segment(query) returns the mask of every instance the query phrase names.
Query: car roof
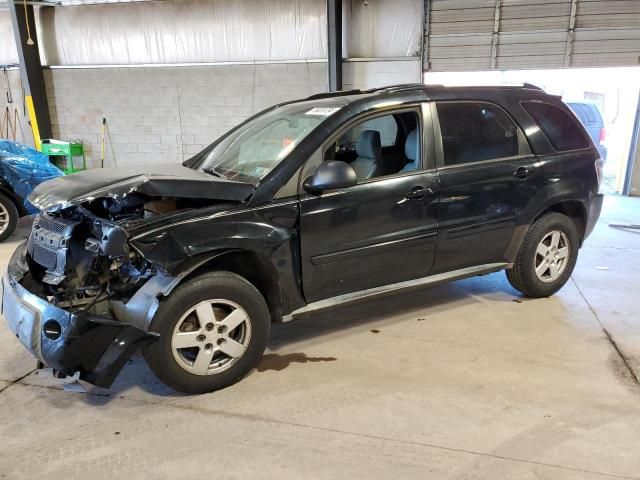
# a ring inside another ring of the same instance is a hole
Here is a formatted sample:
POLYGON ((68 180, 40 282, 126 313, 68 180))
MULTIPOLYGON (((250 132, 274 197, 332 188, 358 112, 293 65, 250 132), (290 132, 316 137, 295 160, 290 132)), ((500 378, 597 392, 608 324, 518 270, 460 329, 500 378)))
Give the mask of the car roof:
POLYGON ((401 84, 369 89, 356 89, 314 94, 308 97, 282 103, 276 106, 303 103, 307 104, 311 107, 316 106, 344 106, 355 103, 372 103, 392 101, 401 103, 416 101, 443 100, 459 98, 464 99, 474 98, 479 99, 490 99, 505 95, 521 97, 522 100, 546 97, 550 99, 559 100, 559 96, 548 94, 538 87, 527 83, 520 85, 494 85, 462 86, 429 85, 415 83, 417 84, 401 84))

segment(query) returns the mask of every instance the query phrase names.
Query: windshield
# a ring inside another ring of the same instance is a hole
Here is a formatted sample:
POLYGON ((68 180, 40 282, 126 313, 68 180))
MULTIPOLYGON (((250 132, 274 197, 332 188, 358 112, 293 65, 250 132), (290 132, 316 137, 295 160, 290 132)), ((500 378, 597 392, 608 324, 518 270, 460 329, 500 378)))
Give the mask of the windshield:
POLYGON ((326 118, 340 108, 331 106, 314 107, 307 104, 294 104, 279 107, 246 123, 230 134, 211 149, 205 156, 197 169, 223 178, 256 184, 287 156, 287 154, 326 118))

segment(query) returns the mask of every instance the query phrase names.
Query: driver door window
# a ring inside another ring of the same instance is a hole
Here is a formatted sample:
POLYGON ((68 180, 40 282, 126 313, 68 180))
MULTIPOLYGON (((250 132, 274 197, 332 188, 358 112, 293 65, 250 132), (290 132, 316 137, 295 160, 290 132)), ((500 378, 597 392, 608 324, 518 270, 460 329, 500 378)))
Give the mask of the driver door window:
POLYGON ((406 111, 379 116, 358 122, 341 135, 325 152, 323 161, 336 160, 348 163, 354 168, 359 182, 363 182, 380 177, 413 171, 421 168, 419 135, 420 125, 417 111, 406 111))

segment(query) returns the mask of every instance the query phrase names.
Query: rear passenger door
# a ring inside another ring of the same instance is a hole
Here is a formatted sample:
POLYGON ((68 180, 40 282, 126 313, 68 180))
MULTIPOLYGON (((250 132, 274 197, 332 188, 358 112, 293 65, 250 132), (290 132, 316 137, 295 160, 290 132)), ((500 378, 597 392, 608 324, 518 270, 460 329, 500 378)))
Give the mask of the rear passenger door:
POLYGON ((517 228, 527 228, 522 213, 529 203, 543 186, 543 174, 522 132, 509 115, 500 107, 492 103, 476 101, 455 102, 438 102, 432 105, 436 142, 436 154, 441 187, 438 211, 438 233, 436 253, 432 274, 439 273, 481 264, 506 262, 517 246, 513 240, 517 228))

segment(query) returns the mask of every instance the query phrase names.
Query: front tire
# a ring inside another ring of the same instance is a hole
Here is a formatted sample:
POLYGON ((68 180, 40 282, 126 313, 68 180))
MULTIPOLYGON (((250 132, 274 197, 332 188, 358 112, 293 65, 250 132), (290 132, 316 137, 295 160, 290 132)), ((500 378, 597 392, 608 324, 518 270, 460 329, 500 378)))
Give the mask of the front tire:
POLYGON ((0 193, 0 243, 9 237, 10 237, 16 228, 19 215, 18 209, 12 200, 5 195, 0 193))
POLYGON ((548 213, 534 222, 527 232, 512 268, 506 271, 507 278, 511 285, 526 296, 536 298, 548 297, 563 287, 570 277, 576 263, 579 246, 579 236, 574 222, 565 215, 558 213, 548 213))
POLYGON ((240 276, 230 272, 218 271, 197 277, 178 287, 160 306, 149 329, 160 334, 160 338, 145 349, 144 356, 150 368, 163 383, 183 393, 198 394, 222 389, 239 381, 255 367, 262 356, 269 337, 271 322, 268 308, 263 297, 253 285, 240 276))

